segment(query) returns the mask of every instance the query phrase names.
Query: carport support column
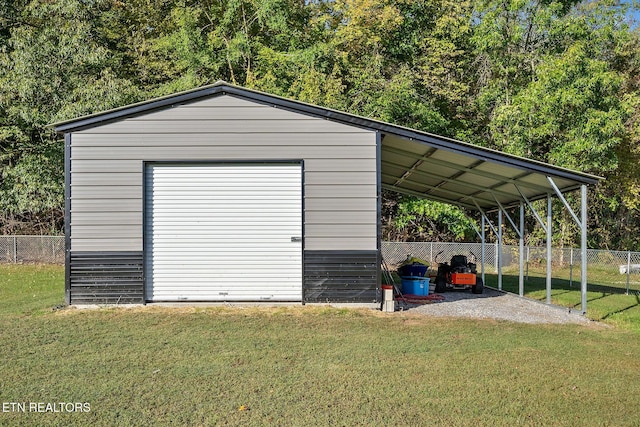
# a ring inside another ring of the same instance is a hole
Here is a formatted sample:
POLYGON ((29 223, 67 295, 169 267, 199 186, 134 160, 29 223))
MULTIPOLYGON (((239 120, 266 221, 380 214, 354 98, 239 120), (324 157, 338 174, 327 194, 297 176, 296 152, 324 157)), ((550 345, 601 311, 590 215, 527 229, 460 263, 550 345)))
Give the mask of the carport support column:
POLYGON ((581 305, 582 313, 585 314, 587 309, 587 186, 583 184, 581 187, 581 257, 581 305))
MULTIPOLYGON (((474 202, 478 210, 481 214, 482 224, 482 231, 483 232, 479 233, 482 241, 481 248, 481 274, 483 282, 484 284, 485 280, 485 272, 486 250, 486 239, 485 228, 487 224, 491 229, 497 237, 498 233, 483 209, 482 209, 475 200, 474 202)), ((496 271, 497 269, 497 257, 496 255, 495 261, 496 271)), ((498 244, 496 240, 496 248, 498 244)), ((497 255, 497 250, 495 254, 497 255)))
POLYGON ((502 211, 500 208, 498 211, 498 240, 497 257, 498 279, 498 289, 502 291, 502 211))
POLYGON ((546 265, 546 303, 551 305, 551 283, 552 269, 551 265, 552 249, 552 202, 551 195, 547 193, 547 219, 546 223, 547 227, 546 246, 546 256, 547 260, 546 265))
POLYGON ((485 231, 485 217, 484 213, 482 213, 481 218, 482 218, 481 223, 481 277, 484 284, 485 281, 485 246, 486 242, 485 231))
POLYGON ((521 297, 524 296, 524 219, 525 211, 523 202, 520 202, 520 220, 519 227, 520 225, 519 236, 519 294, 521 297))

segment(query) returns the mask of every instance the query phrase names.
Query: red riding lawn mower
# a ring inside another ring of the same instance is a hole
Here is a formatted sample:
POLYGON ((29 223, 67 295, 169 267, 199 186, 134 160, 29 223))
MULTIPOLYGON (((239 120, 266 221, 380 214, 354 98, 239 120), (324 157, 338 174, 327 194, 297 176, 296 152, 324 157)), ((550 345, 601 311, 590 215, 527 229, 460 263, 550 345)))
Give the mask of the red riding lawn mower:
MULTIPOLYGON (((439 263, 435 283, 435 292, 440 293, 444 292, 448 289, 471 289, 474 294, 483 294, 484 286, 482 279, 476 275, 476 264, 472 262, 468 262, 466 256, 462 255, 454 255, 451 259, 450 264, 446 262, 439 263)), ((443 252, 441 251, 436 255, 435 260, 437 262, 437 257, 443 252)))

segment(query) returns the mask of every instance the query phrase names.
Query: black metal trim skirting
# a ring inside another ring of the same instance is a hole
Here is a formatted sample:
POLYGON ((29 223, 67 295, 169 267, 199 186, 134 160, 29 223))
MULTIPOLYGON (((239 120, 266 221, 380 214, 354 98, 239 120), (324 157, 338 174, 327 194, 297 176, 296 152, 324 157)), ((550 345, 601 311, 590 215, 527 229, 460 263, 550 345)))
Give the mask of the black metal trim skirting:
POLYGON ((381 293, 378 281, 379 252, 375 250, 367 251, 304 250, 304 302, 309 303, 331 302, 344 303, 379 303, 381 299, 381 293))
MULTIPOLYGON (((367 251, 322 251, 304 250, 304 302, 309 303, 331 302, 340 303, 380 303, 381 293, 378 281, 379 252, 375 250, 367 251)), ((144 303, 144 259, 142 251, 130 252, 71 252, 70 257, 69 276, 70 304, 119 304, 144 303)))
POLYGON ((144 303, 143 251, 132 251, 130 252, 70 252, 69 274, 70 304, 121 304, 144 303))

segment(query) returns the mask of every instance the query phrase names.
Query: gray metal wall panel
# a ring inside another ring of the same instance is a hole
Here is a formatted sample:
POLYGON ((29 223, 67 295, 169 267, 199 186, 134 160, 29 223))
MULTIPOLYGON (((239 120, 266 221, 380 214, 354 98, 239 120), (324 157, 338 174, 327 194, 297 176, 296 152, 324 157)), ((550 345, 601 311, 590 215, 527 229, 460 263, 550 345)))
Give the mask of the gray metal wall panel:
POLYGON ((368 198, 349 198, 313 197, 305 197, 305 208, 306 212, 312 211, 325 212, 341 212, 346 211, 363 212, 372 209, 368 204, 368 198))
MULTIPOLYGON (((76 213, 101 213, 122 212, 136 212, 140 214, 142 211, 142 200, 138 199, 106 198, 99 198, 100 194, 96 194, 94 199, 72 199, 72 212, 76 213)), ((78 219, 81 219, 82 215, 78 215, 78 219)), ((72 217, 72 221, 76 220, 72 217)))
MULTIPOLYGON (((219 108, 215 117, 216 120, 239 120, 239 117, 251 116, 254 120, 309 120, 310 117, 275 108, 263 108, 259 105, 248 103, 248 106, 242 106, 227 108, 219 108)), ((130 121, 173 120, 198 121, 205 121, 211 120, 211 111, 210 107, 201 107, 197 106, 188 105, 156 112, 152 114, 130 119, 130 121)))
POLYGON ((305 242, 312 242, 311 245, 306 243, 304 247, 315 250, 332 250, 323 248, 338 248, 337 250, 370 250, 371 246, 376 246, 377 242, 376 235, 372 237, 333 236, 327 237, 307 237, 305 242), (321 248, 323 249, 314 249, 316 248, 321 248), (350 249, 344 249, 345 247, 350 249))
POLYGON ((310 118, 299 120, 266 120, 262 119, 214 120, 187 121, 181 120, 125 120, 94 128, 89 131, 94 134, 144 134, 155 133, 166 134, 213 133, 261 134, 265 132, 272 133, 323 133, 327 132, 341 134, 363 133, 359 128, 350 127, 334 122, 310 118))
POLYGON ((375 223, 377 218, 377 214, 376 210, 366 211, 349 211, 345 210, 339 211, 329 211, 307 210, 305 214, 305 218, 308 224, 368 224, 375 223))
POLYGON ((142 225, 142 218, 138 212, 123 211, 95 212, 89 211, 91 212, 85 212, 81 215, 74 215, 73 222, 72 224, 77 226, 82 225, 86 226, 91 225, 95 226, 95 224, 99 223, 107 225, 111 224, 126 225, 135 225, 139 226, 142 225))
POLYGON ((373 180, 375 180, 376 173, 375 158, 369 158, 365 159, 359 158, 354 152, 353 159, 342 158, 332 159, 310 159, 305 162, 305 169, 308 168, 311 170, 319 172, 370 172, 373 180))
POLYGON ((102 185, 107 182, 111 185, 140 185, 139 179, 140 179, 139 173, 111 172, 74 172, 74 185, 77 186, 82 185, 86 186, 93 185, 102 185))
MULTIPOLYGON (((213 135, 209 133, 190 133, 188 141, 182 140, 176 141, 175 134, 159 134, 155 133, 145 134, 136 134, 134 138, 114 138, 108 134, 88 134, 82 133, 74 134, 73 144, 75 148, 82 147, 128 147, 132 145, 132 139, 137 147, 187 146, 210 146, 213 142, 218 146, 292 146, 296 147, 317 146, 323 147, 330 146, 340 147, 345 145, 345 141, 341 138, 336 139, 323 137, 324 133, 300 132, 302 133, 274 133, 252 134, 250 139, 241 134, 220 133, 213 135)), ((362 147, 371 146, 371 134, 363 132, 349 135, 348 147, 360 146, 362 147)))
POLYGON ((76 251, 118 251, 123 250, 120 248, 143 248, 143 242, 142 237, 134 238, 133 237, 125 238, 97 237, 93 237, 91 238, 75 238, 72 244, 76 251))
MULTIPOLYGON (((269 152, 261 152, 263 146, 226 145, 218 146, 190 146, 185 143, 179 145, 169 146, 146 146, 142 148, 138 146, 118 147, 119 148, 95 146, 91 147, 74 147, 74 155, 73 160, 126 160, 152 152, 154 159, 169 159, 184 160, 202 157, 225 160, 254 158, 258 160, 263 159, 288 158, 294 149, 300 158, 308 158, 328 160, 348 158, 354 155, 354 149, 350 146, 334 146, 329 150, 324 146, 305 146, 301 147, 283 146, 270 146, 269 152)), ((358 150, 359 159, 375 159, 376 153, 375 147, 360 146, 358 150)), ((132 144, 136 144, 135 138, 128 138, 132 144)), ((211 144, 216 143, 212 139, 211 144)))
POLYGON ((202 107, 220 107, 227 108, 244 107, 248 107, 252 106, 256 108, 264 107, 260 104, 254 103, 253 102, 230 96, 221 96, 217 97, 205 99, 192 103, 188 104, 188 106, 193 107, 197 106, 202 107))
POLYGON ((93 238, 105 238, 114 239, 127 238, 140 235, 140 225, 127 225, 123 224, 111 225, 97 225, 93 224, 89 225, 75 225, 72 219, 72 226, 71 235, 72 239, 93 238))
MULTIPOLYGON (((100 159, 94 160, 71 161, 71 172, 73 176, 77 173, 90 172, 96 173, 98 172, 105 173, 135 173, 141 176, 142 164, 142 160, 138 159, 130 160, 111 160, 100 159)), ((105 183, 110 183, 111 181, 107 179, 105 183)), ((74 142, 77 136, 74 134, 74 142)))
POLYGON ((94 199, 98 198, 103 199, 131 199, 140 200, 142 197, 142 185, 137 185, 133 186, 129 185, 125 186, 116 184, 112 185, 78 185, 72 184, 71 186, 73 197, 79 199, 94 199))
POLYGON ((376 250, 376 138, 373 132, 229 97, 222 96, 74 133, 71 152, 71 248, 75 251, 98 251, 102 240, 106 246, 102 250, 142 251, 142 224, 133 220, 134 215, 142 219, 142 197, 143 161, 175 161, 304 160, 306 230, 310 232, 305 241, 305 248, 313 250, 376 250), (339 233, 351 229, 346 235, 339 233), (116 231, 118 225, 126 226, 116 231))
POLYGON ((337 172, 321 172, 310 170, 306 170, 305 177, 308 182, 321 182, 326 185, 348 183, 353 185, 360 184, 370 184, 371 175, 370 172, 347 171, 337 172))
POLYGON ((376 197, 376 185, 353 185, 348 183, 340 184, 308 184, 305 190, 307 197, 343 198, 367 198, 376 197))
POLYGON ((366 223, 350 224, 323 223, 319 224, 311 224, 307 223, 305 229, 305 236, 308 238, 320 237, 351 238, 367 238, 371 229, 371 225, 366 223))

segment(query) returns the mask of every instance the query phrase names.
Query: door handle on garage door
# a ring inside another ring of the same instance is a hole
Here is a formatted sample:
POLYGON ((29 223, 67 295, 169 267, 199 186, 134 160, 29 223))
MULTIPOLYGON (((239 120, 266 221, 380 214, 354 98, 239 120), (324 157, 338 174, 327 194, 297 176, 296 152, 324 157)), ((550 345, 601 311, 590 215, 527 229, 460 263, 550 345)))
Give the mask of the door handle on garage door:
POLYGON ((302 237, 293 236, 292 238, 291 236, 291 242, 300 242, 302 241, 302 237))

